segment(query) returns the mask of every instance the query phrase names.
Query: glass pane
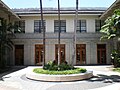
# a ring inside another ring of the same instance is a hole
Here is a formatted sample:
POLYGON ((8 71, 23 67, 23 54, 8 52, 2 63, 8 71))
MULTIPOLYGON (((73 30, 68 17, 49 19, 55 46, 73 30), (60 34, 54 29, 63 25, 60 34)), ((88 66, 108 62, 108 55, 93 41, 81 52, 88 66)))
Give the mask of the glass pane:
POLYGON ((80 63, 80 49, 78 49, 76 55, 77 53, 77 58, 76 56, 77 60, 77 63, 80 63))
POLYGON ((86 45, 84 44, 77 44, 76 47, 76 51, 77 49, 76 54, 76 63, 79 64, 85 64, 86 62, 86 45))
POLYGON ((100 63, 100 53, 99 49, 97 53, 98 59, 98 63, 100 63))
MULTIPOLYGON (((42 28, 42 24, 41 20, 34 20, 34 32, 39 32, 40 33, 44 31, 40 28, 42 28)), ((45 19, 44 21, 43 19, 44 25, 44 27, 46 27, 45 19)), ((46 29, 47 28, 45 28, 45 29, 46 29)))
POLYGON ((86 26, 86 22, 81 22, 81 26, 86 26))
MULTIPOLYGON (((60 28, 61 32, 66 32, 66 21, 64 20, 60 20, 60 28)), ((59 30, 59 25, 58 20, 54 20, 54 32, 58 32, 59 30)))
POLYGON ((98 59, 98 63, 101 64, 105 64, 106 62, 106 45, 104 44, 98 44, 97 47, 98 52, 97 50, 98 55, 97 53, 98 59))
MULTIPOLYGON (((65 62, 65 45, 60 45, 60 56, 61 64, 64 60, 65 62)), ((56 60, 58 60, 58 45, 55 45, 55 52, 56 60)))
POLYGON ((35 45, 35 64, 40 65, 42 64, 43 60, 43 45, 35 45))
POLYGON ((86 32, 86 20, 78 20, 77 25, 77 32, 86 32))
POLYGON ((61 30, 64 31, 65 31, 66 27, 61 27, 61 30))

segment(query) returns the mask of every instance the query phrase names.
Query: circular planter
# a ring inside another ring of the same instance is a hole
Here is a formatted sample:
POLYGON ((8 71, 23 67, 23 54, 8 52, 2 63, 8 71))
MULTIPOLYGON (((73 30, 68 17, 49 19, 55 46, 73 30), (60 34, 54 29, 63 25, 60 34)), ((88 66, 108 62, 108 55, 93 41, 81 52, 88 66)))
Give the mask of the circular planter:
POLYGON ((84 73, 76 74, 62 75, 51 75, 43 74, 39 74, 35 73, 31 70, 30 72, 26 73, 26 77, 33 80, 47 81, 61 82, 62 81, 72 81, 79 80, 88 79, 92 77, 93 76, 93 72, 92 71, 88 71, 84 73))

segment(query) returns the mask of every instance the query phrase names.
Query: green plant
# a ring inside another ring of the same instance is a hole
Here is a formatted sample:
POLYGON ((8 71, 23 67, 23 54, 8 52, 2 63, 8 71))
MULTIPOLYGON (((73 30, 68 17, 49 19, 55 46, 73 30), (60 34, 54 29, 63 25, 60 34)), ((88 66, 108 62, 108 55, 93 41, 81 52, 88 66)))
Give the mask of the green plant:
POLYGON ((75 68, 71 70, 65 70, 59 71, 49 70, 45 70, 41 68, 36 68, 32 71, 39 74, 43 74, 56 75, 63 75, 76 74, 83 73, 87 71, 86 69, 82 68, 75 68))
POLYGON ((69 70, 74 69, 74 67, 66 63, 62 63, 59 65, 58 66, 55 62, 54 64, 54 61, 49 61, 48 63, 44 65, 43 69, 48 70, 61 71, 65 70, 69 70))
POLYGON ((63 63, 59 65, 59 69, 60 71, 65 70, 70 70, 74 69, 74 67, 68 64, 63 63))
POLYGON ((17 30, 19 29, 17 28, 13 25, 11 24, 13 23, 7 23, 7 21, 2 18, 0 18, 1 22, 0 31, 0 68, 5 68, 7 64, 7 62, 6 64, 7 60, 6 55, 8 54, 7 51, 8 49, 9 51, 13 49, 13 45, 14 45, 11 39, 12 38, 16 36, 14 35, 13 30, 14 30, 18 29, 17 30))
MULTIPOLYGON (((104 39, 114 39, 112 38, 118 39, 119 36, 120 38, 120 9, 116 9, 111 17, 108 17, 105 21, 105 23, 102 27, 100 31, 102 33, 103 33, 102 37, 100 38, 101 40, 104 39)), ((116 67, 120 67, 120 52, 116 51, 117 50, 114 50, 111 55, 111 58, 113 62, 115 68, 116 67)))
POLYGON ((113 71, 120 72, 120 68, 114 68, 113 71))
POLYGON ((58 66, 57 68, 57 65, 54 64, 53 61, 49 61, 48 63, 44 65, 43 69, 48 70, 57 70, 58 66))
POLYGON ((103 37, 102 35, 101 39, 110 39, 116 37, 120 37, 120 9, 116 9, 118 10, 115 10, 113 15, 112 16, 107 18, 105 21, 105 23, 102 27, 100 31, 101 32, 103 33, 103 37))
POLYGON ((120 55, 119 51, 115 50, 113 50, 111 54, 111 58, 114 65, 114 67, 120 67, 120 55))

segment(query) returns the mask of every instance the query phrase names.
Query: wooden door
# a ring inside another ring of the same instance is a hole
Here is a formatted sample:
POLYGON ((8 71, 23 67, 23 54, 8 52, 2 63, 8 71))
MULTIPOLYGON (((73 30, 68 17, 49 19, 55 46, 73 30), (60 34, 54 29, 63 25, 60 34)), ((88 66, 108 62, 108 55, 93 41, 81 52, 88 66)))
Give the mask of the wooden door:
POLYGON ((98 64, 106 64, 106 45, 104 44, 98 44, 97 47, 97 60, 98 64))
POLYGON ((43 61, 43 45, 41 44, 37 45, 35 45, 35 65, 42 65, 43 61))
MULTIPOLYGON (((65 60, 65 44, 61 44, 60 47, 60 63, 64 62, 65 60)), ((56 44, 55 47, 55 60, 58 60, 58 44, 56 44)))
POLYGON ((24 45, 15 45, 15 65, 24 65, 24 45))
POLYGON ((76 47, 76 64, 78 65, 82 64, 86 64, 86 45, 84 44, 77 44, 76 47))

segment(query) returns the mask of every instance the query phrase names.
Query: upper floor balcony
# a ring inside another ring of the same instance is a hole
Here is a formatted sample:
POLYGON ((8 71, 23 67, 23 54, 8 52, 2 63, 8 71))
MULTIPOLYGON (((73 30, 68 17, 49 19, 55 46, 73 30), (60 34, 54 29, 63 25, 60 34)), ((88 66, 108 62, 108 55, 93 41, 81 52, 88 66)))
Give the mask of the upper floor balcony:
MULTIPOLYGON (((42 39, 43 37, 43 33, 16 33, 15 36, 16 36, 15 39, 42 39)), ((100 39, 100 38, 102 34, 100 33, 77 33, 76 36, 77 39, 81 39, 90 40, 88 39, 92 40, 96 40, 100 39)), ((74 37, 74 33, 70 32, 68 33, 61 33, 60 36, 61 39, 73 39, 74 37)), ((50 33, 46 32, 45 37, 47 39, 57 39, 58 37, 58 33, 54 33, 50 32, 52 33, 48 32, 50 33)))

